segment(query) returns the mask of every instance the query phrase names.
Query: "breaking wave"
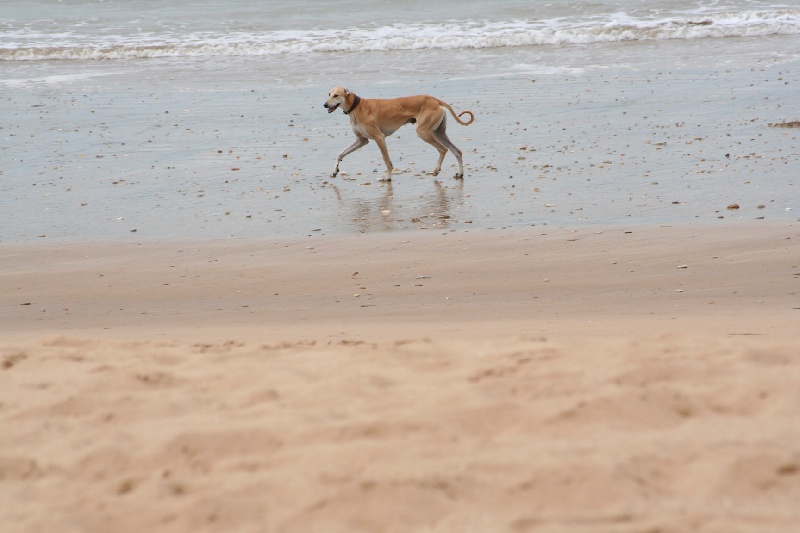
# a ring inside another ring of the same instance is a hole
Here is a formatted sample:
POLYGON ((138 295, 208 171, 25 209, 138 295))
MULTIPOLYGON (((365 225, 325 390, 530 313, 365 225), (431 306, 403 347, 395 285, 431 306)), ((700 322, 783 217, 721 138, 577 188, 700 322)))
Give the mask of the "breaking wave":
POLYGON ((654 20, 635 19, 621 13, 602 19, 554 19, 542 21, 515 20, 502 22, 465 21, 440 24, 398 24, 383 26, 303 31, 235 32, 225 34, 199 32, 186 35, 172 34, 145 34, 93 37, 73 33, 45 34, 28 34, 23 30, 7 32, 0 41, 0 61, 95 60, 178 57, 263 56, 318 53, 440 49, 475 49, 548 45, 586 45, 598 43, 685 39, 758 37, 778 35, 800 34, 800 10, 782 10, 710 14, 654 20))

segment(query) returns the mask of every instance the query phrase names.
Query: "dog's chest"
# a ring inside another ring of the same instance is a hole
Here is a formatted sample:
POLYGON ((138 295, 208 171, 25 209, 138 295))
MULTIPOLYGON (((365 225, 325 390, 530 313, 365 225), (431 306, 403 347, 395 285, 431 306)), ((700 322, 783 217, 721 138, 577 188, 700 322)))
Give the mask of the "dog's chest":
MULTIPOLYGON (((376 137, 375 129, 367 128, 363 122, 359 122, 353 114, 351 114, 350 119, 351 127, 355 134, 358 136, 374 140, 376 137)), ((385 124, 381 124, 378 128, 382 134, 382 135, 387 137, 392 135, 399 126, 395 127, 389 127, 385 124)), ((404 123, 415 123, 417 119, 411 118, 404 123)))
POLYGON ((357 120, 355 115, 351 114, 349 117, 352 130, 358 135, 365 137, 370 137, 367 132, 366 128, 361 124, 357 120))

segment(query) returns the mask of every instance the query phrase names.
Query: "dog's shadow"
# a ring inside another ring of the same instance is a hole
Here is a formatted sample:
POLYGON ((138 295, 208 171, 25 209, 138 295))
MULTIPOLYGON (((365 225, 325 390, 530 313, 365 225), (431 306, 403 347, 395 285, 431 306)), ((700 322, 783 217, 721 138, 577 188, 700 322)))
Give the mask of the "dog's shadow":
POLYGON ((331 185, 342 217, 357 230, 362 233, 418 228, 442 229, 449 228, 452 223, 452 208, 463 203, 463 181, 458 180, 453 187, 444 187, 441 182, 434 180, 432 190, 416 199, 404 201, 395 197, 392 181, 380 184, 384 189, 383 194, 376 199, 366 199, 360 196, 348 198, 349 194, 336 185, 331 185))

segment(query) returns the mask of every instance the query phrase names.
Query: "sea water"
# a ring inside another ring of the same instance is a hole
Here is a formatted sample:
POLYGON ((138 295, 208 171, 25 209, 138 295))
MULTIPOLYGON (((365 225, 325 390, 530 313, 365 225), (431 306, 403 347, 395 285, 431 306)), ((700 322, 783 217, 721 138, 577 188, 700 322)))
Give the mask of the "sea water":
POLYGON ((797 217, 798 130, 788 127, 800 117, 800 3, 757 1, 667 1, 636 0, 580 2, 311 0, 294 2, 154 0, 37 0, 0 2, 0 242, 48 238, 71 239, 260 237, 423 228, 437 230, 529 226, 584 226, 797 217), (464 152, 466 179, 453 180, 454 160, 448 153, 441 176, 429 175, 437 154, 407 126, 388 140, 397 173, 392 184, 382 183, 383 161, 373 143, 346 158, 339 178, 329 178, 336 154, 352 141, 348 118, 321 108, 329 88, 343 84, 366 98, 429 93, 476 114, 476 123, 466 128, 448 121, 449 136, 464 152))

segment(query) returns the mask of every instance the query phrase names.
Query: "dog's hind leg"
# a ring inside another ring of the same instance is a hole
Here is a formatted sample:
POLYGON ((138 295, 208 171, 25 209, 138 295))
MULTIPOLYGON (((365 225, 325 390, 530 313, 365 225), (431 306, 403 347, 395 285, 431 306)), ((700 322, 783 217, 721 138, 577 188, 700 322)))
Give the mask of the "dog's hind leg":
POLYGON ((337 155, 335 167, 330 177, 336 177, 339 172, 339 164, 343 159, 347 155, 364 146, 368 143, 368 139, 361 136, 357 136, 356 140, 350 145, 337 155))
POLYGON ((451 151, 457 160, 458 166, 458 171, 454 177, 458 179, 462 179, 464 174, 463 170, 462 153, 449 139, 446 134, 446 121, 443 117, 443 119, 437 128, 432 131, 432 134, 435 140, 447 149, 451 151))
POLYGON ((437 141, 431 130, 425 130, 421 128, 417 128, 417 135, 424 141, 434 147, 438 151, 439 155, 438 161, 432 173, 435 177, 439 174, 444 159, 448 149, 437 141))

